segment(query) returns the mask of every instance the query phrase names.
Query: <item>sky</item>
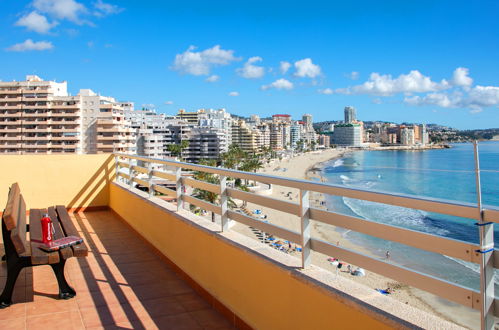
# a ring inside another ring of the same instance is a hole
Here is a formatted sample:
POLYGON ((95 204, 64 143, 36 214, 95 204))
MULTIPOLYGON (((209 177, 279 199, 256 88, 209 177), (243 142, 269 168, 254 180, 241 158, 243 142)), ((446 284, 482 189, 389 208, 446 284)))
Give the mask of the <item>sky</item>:
POLYGON ((201 108, 226 108, 230 113, 246 116, 253 114, 263 117, 285 112, 297 120, 305 113, 313 114, 314 121, 342 120, 344 106, 355 106, 359 120, 376 120, 396 122, 436 123, 462 129, 499 127, 499 1, 271 1, 216 1, 20 0, 0 0, 0 81, 24 80, 26 75, 35 74, 46 80, 67 81, 69 93, 76 94, 80 89, 89 88, 100 94, 135 103, 136 108, 154 108, 163 113, 174 114, 181 108, 191 111, 201 108))

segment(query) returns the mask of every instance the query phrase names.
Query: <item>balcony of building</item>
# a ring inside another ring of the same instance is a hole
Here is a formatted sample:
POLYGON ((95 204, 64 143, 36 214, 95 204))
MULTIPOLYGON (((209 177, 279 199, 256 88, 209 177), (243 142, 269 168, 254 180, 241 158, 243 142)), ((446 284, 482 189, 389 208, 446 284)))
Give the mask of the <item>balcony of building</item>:
POLYGON ((23 136, 21 135, 13 135, 9 134, 7 135, 0 135, 0 141, 21 141, 23 136))
MULTIPOLYGON (((2 171, 9 174, 0 177, 0 205, 5 205, 9 186, 14 182, 19 183, 28 208, 42 208, 53 205, 65 205, 72 213, 72 219, 91 250, 88 258, 70 260, 67 273, 70 284, 76 288, 77 296, 71 300, 57 300, 57 285, 49 267, 44 266, 25 271, 16 285, 15 305, 0 311, 0 328, 15 327, 48 327, 60 324, 77 328, 107 327, 132 328, 210 328, 321 329, 422 328, 453 329, 459 326, 390 298, 351 280, 336 276, 333 272, 309 264, 308 253, 315 251, 340 258, 423 289, 470 308, 480 308, 480 292, 451 284, 442 280, 374 259, 307 235, 310 220, 328 223, 375 235, 460 258, 478 246, 365 221, 361 225, 356 219, 309 207, 304 196, 302 205, 233 189, 225 185, 227 177, 236 177, 299 189, 306 196, 313 191, 337 194, 401 206, 410 202, 412 207, 473 217, 478 209, 472 206, 346 189, 324 184, 207 167, 197 165, 123 155, 74 155, 1 155, 2 171), (214 192, 226 197, 277 209, 297 218, 305 227, 303 232, 291 231, 228 209, 224 199, 214 204, 195 198, 182 188, 187 186, 214 192), (280 237, 302 246, 302 253, 287 254, 232 229, 233 223, 280 237), (214 185, 185 176, 180 169, 202 171, 220 176, 222 184, 214 185), (217 223, 189 212, 188 203, 220 215, 217 223), (179 189, 171 189, 157 183, 158 179, 169 180, 179 189), (152 164, 170 168, 170 172, 153 169, 152 164), (150 188, 150 193, 139 190, 137 185, 150 188)), ((485 221, 498 221, 499 210, 484 209, 485 221)), ((5 266, 0 276, 4 280, 5 266)))
MULTIPOLYGON (((24 103, 22 104, 22 108, 26 110, 48 110, 52 108, 51 107, 49 104, 39 104, 42 102, 30 102, 33 104, 28 103, 24 103)), ((49 111, 45 112, 47 113, 49 111)))
MULTIPOLYGON (((20 104, 16 105, 14 105, 7 103, 8 104, 4 104, 0 105, 0 108, 3 110, 18 110, 22 108, 22 106, 20 104)), ((1 100, 0 103, 2 102, 1 100)))
MULTIPOLYGON (((4 102, 20 102, 22 101, 22 97, 18 96, 19 97, 13 97, 3 96, 5 97, 0 96, 0 104, 4 102)), ((1 90, 0 93, 1 95, 1 90)))
POLYGON ((19 133, 21 132, 21 128, 17 128, 10 126, 4 126, 0 125, 0 130, 1 128, 2 133, 19 133))
POLYGON ((0 149, 12 149, 21 148, 22 144, 21 143, 13 142, 5 142, 1 141, 4 139, 0 139, 0 144, 0 149))
POLYGON ((46 135, 42 136, 23 136, 22 140, 25 141, 48 141, 52 140, 52 137, 49 135, 46 135))
POLYGON ((4 96, 5 95, 21 94, 21 90, 19 89, 7 90, 9 89, 3 89, 5 90, 0 90, 0 97, 4 96))
POLYGON ((6 108, 0 106, 0 118, 9 117, 20 117, 22 113, 21 111, 13 111, 15 110, 9 111, 5 109, 6 108))
MULTIPOLYGON (((40 111, 32 112, 23 112, 23 117, 49 117, 51 113, 49 112, 51 111, 41 110, 40 111)), ((38 108, 38 106, 33 106, 33 108, 38 108)))

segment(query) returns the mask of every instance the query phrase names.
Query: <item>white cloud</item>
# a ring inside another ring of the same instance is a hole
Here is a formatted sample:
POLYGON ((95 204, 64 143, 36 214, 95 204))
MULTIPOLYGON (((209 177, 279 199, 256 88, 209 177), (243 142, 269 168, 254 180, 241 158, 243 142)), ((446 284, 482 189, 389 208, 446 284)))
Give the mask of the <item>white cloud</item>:
POLYGON ((382 100, 379 98, 373 98, 371 102, 375 104, 382 104, 382 100))
POLYGON ((317 91, 321 94, 330 95, 334 93, 334 91, 330 88, 326 88, 324 89, 320 89, 317 91))
POLYGON ((228 95, 231 96, 239 96, 239 92, 235 91, 230 92, 228 95))
POLYGON ((284 89, 289 90, 293 89, 294 86, 293 83, 285 79, 281 78, 268 85, 265 85, 260 88, 263 90, 267 90, 272 88, 279 89, 284 89))
POLYGON ((40 14, 34 11, 20 18, 15 24, 17 26, 25 26, 28 30, 43 34, 47 33, 54 27, 59 24, 55 21, 50 24, 46 17, 40 14))
POLYGON ((461 100, 460 96, 455 96, 451 101, 451 96, 446 93, 429 93, 428 95, 422 96, 405 97, 404 100, 407 104, 416 105, 435 105, 446 108, 451 107, 455 107, 461 100))
POLYGON ((58 19, 66 19, 75 23, 79 24, 83 24, 85 22, 80 19, 80 15, 85 14, 89 11, 87 9, 83 4, 78 2, 74 0, 34 0, 32 4, 34 8, 41 12, 46 13, 58 19))
POLYGON ((8 51, 20 52, 29 51, 39 51, 48 50, 53 48, 53 44, 51 42, 45 41, 34 42, 30 39, 28 39, 22 43, 19 43, 12 46, 6 49, 8 51))
POLYGON ((434 105, 446 108, 469 108, 475 110, 480 110, 483 108, 493 106, 499 106, 499 87, 493 86, 481 86, 479 85, 467 90, 467 94, 460 91, 455 91, 452 93, 431 93, 421 96, 406 97, 404 100, 407 104, 419 106, 428 105, 434 105))
POLYGON ((173 105, 174 103, 174 102, 170 100, 168 101, 167 101, 163 104, 168 105, 173 105))
POLYGON ((290 63, 286 61, 281 61, 280 64, 280 70, 281 74, 285 75, 291 66, 291 63, 290 63))
POLYGON ((359 77, 359 72, 353 71, 345 76, 348 76, 346 77, 352 80, 357 80, 359 77))
POLYGON ((222 50, 219 45, 213 47, 199 52, 193 52, 197 48, 194 46, 190 46, 184 53, 176 55, 172 69, 183 73, 195 75, 209 75, 210 71, 213 66, 221 66, 230 64, 231 62, 241 60, 233 56, 234 50, 222 50))
POLYGON ((219 81, 220 77, 221 76, 216 75, 212 75, 210 76, 205 80, 208 82, 215 82, 219 81))
POLYGON ((96 0, 98 1, 94 3, 94 7, 98 10, 94 13, 94 15, 102 17, 103 16, 108 16, 113 14, 117 14, 123 11, 124 9, 116 5, 105 3, 101 0, 96 0))
POLYGON ((306 77, 313 78, 320 75, 321 73, 321 68, 317 65, 313 64, 311 59, 310 58, 306 58, 298 61, 294 63, 295 69, 296 69, 295 76, 300 77, 306 77))
POLYGON ((369 80, 360 85, 346 88, 337 89, 335 92, 345 94, 365 94, 383 96, 390 96, 399 93, 412 93, 433 92, 449 88, 451 87, 446 80, 442 80, 440 83, 432 81, 430 77, 425 76, 415 69, 406 74, 402 74, 395 78, 390 75, 381 75, 378 73, 371 73, 369 80))
POLYGON ((456 69, 455 70, 453 74, 452 84, 456 86, 460 86, 467 87, 471 86, 473 82, 472 78, 468 76, 469 72, 469 69, 461 67, 460 67, 456 69))
POLYGON ((254 57, 249 58, 242 68, 237 69, 238 74, 243 77, 249 79, 255 79, 263 77, 265 73, 264 67, 254 65, 254 63, 259 62, 263 60, 261 57, 256 56, 254 57))
POLYGON ((469 99, 467 101, 470 106, 475 107, 486 107, 490 106, 499 105, 499 87, 493 86, 481 86, 477 85, 468 92, 469 99))

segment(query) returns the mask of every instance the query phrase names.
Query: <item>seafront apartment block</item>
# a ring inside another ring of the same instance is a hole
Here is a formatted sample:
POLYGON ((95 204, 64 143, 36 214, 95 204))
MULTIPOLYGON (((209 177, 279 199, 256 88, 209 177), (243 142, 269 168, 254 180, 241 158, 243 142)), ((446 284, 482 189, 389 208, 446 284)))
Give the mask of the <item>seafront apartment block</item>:
POLYGON ((120 152, 131 153, 135 151, 135 140, 134 133, 124 119, 123 106, 111 98, 101 96, 94 93, 90 90, 81 90, 77 96, 70 96, 67 91, 67 82, 44 81, 40 77, 33 75, 28 75, 25 81, 0 82, 0 154, 57 153, 87 153, 120 152))

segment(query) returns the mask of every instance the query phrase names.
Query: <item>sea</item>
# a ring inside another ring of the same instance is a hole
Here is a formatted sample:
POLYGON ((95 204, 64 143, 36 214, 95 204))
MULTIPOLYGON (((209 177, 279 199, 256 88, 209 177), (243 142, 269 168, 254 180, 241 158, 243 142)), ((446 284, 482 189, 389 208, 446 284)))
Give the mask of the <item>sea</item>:
MULTIPOLYGON (((431 197, 464 202, 477 203, 477 195, 473 144, 469 143, 452 144, 450 149, 431 149, 420 151, 390 150, 382 151, 357 151, 345 154, 343 158, 332 160, 325 164, 322 175, 327 182, 356 188, 431 197)), ((462 218, 337 196, 326 196, 326 205, 329 210, 374 221, 478 244, 479 238, 476 220, 462 218)), ((477 264, 421 250, 397 243, 350 231, 339 230, 345 238, 365 248, 374 256, 383 259, 389 250, 391 262, 471 288, 479 290, 479 268, 477 264)), ((479 142, 479 152, 482 204, 499 207, 499 141, 479 142)), ((495 245, 499 246, 499 224, 495 224, 495 245)), ((499 293, 499 273, 496 269, 496 297, 499 293)))

